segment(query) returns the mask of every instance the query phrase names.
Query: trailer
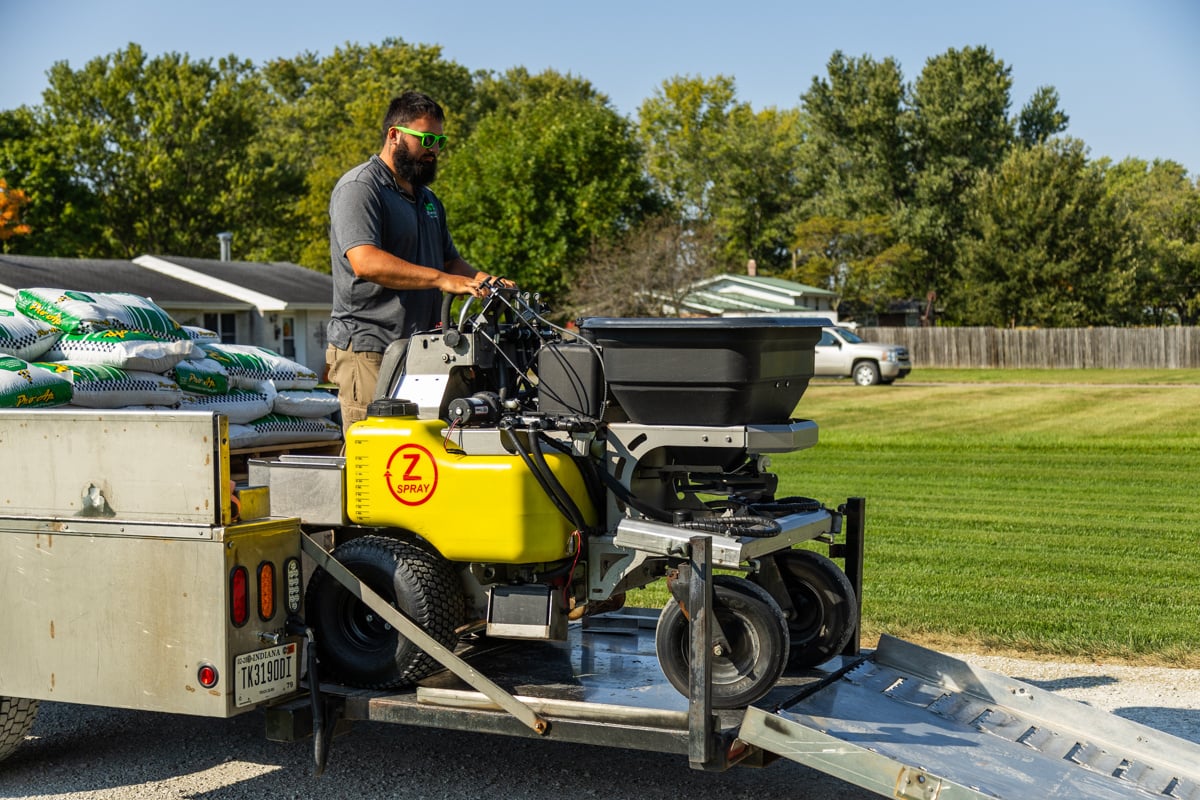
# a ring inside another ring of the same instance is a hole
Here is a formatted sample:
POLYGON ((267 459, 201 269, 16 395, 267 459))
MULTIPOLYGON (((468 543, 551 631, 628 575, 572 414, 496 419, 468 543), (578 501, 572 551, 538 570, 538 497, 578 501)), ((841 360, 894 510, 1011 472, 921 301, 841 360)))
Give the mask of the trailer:
POLYGON ((446 304, 440 329, 414 337, 389 356, 369 418, 349 428, 342 455, 290 452, 233 467, 225 418, 204 412, 0 410, 0 444, 8 456, 0 504, 0 757, 19 746, 42 700, 222 717, 261 711, 270 739, 311 742, 317 775, 332 755, 334 730, 360 719, 663 752, 710 772, 790 758, 890 798, 1200 797, 1200 747, 892 638, 864 651, 858 642, 866 502, 853 496, 833 506, 780 489, 769 458, 816 445, 816 423, 791 417, 809 377, 821 320, 590 320, 574 333, 553 330, 532 298, 498 287, 489 301, 453 320, 446 304), (664 582, 671 597, 660 610, 626 607, 628 591, 664 582))

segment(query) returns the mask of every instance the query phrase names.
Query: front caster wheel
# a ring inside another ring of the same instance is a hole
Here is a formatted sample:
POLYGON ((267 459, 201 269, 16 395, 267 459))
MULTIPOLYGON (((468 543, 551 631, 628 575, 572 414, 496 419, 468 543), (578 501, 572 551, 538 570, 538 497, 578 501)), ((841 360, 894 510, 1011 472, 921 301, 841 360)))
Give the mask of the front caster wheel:
MULTIPOLYGON (((723 632, 728 647, 714 644, 711 664, 712 700, 714 708, 740 708, 759 700, 777 683, 786 665, 789 649, 788 632, 780 611, 770 598, 758 596, 755 592, 714 580, 713 593, 714 622, 723 632)), ((672 685, 683 694, 690 695, 690 623, 677 601, 671 599, 665 607, 656 627, 656 650, 662 670, 672 685)))
MULTIPOLYGON (((321 667, 332 677, 350 685, 366 688, 393 688, 412 683, 441 668, 438 663, 382 619, 324 570, 317 570, 310 581, 305 602, 309 620, 314 630, 321 667)), ((443 645, 453 650, 457 640, 456 630, 464 617, 462 594, 458 577, 445 559, 405 541, 378 536, 362 536, 337 547, 332 555, 357 577, 443 645)))

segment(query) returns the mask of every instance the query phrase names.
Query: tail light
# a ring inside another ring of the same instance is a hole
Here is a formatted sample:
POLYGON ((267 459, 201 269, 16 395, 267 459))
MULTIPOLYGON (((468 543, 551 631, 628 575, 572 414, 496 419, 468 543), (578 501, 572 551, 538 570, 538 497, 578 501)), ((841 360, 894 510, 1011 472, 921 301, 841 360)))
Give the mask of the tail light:
POLYGON ((239 627, 245 625, 249 618, 250 606, 248 570, 243 566, 238 565, 230 572, 230 599, 231 621, 234 626, 239 627))
POLYGON ((275 585, 276 581, 275 567, 273 563, 265 561, 258 566, 258 611, 260 619, 264 621, 270 620, 275 615, 276 591, 275 585))
POLYGON ((201 664, 197 672, 197 679, 201 686, 206 689, 212 689, 217 683, 219 679, 219 675, 217 670, 212 664, 201 664))

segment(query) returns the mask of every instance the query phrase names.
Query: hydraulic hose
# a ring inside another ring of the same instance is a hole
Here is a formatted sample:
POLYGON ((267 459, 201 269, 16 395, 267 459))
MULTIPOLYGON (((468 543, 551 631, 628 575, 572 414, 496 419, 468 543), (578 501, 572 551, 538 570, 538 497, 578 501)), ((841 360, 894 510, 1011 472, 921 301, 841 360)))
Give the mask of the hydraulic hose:
POLYGON ((511 426, 502 426, 501 428, 511 444, 514 450, 521 458, 543 491, 563 516, 574 525, 575 522, 571 515, 570 510, 563 505, 558 497, 548 484, 544 476, 538 469, 529 454, 525 451, 511 426))
POLYGON ((540 432, 530 427, 528 431, 532 458, 542 472, 547 484, 557 497, 561 505, 569 511, 568 517, 577 530, 583 531, 586 525, 586 521, 578 506, 554 474, 549 465, 541 448, 541 439, 540 432))

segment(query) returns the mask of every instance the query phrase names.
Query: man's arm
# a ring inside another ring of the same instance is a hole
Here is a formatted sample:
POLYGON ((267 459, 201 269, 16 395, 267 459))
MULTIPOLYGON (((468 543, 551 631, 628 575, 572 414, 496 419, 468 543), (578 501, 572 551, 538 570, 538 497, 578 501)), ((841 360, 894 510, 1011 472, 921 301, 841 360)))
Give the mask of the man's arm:
POLYGON ((346 256, 356 276, 363 279, 393 289, 404 290, 436 289, 450 294, 482 296, 481 286, 484 280, 490 276, 471 267, 465 260, 458 258, 446 265, 446 272, 411 263, 370 244, 356 246, 347 251, 346 256))

